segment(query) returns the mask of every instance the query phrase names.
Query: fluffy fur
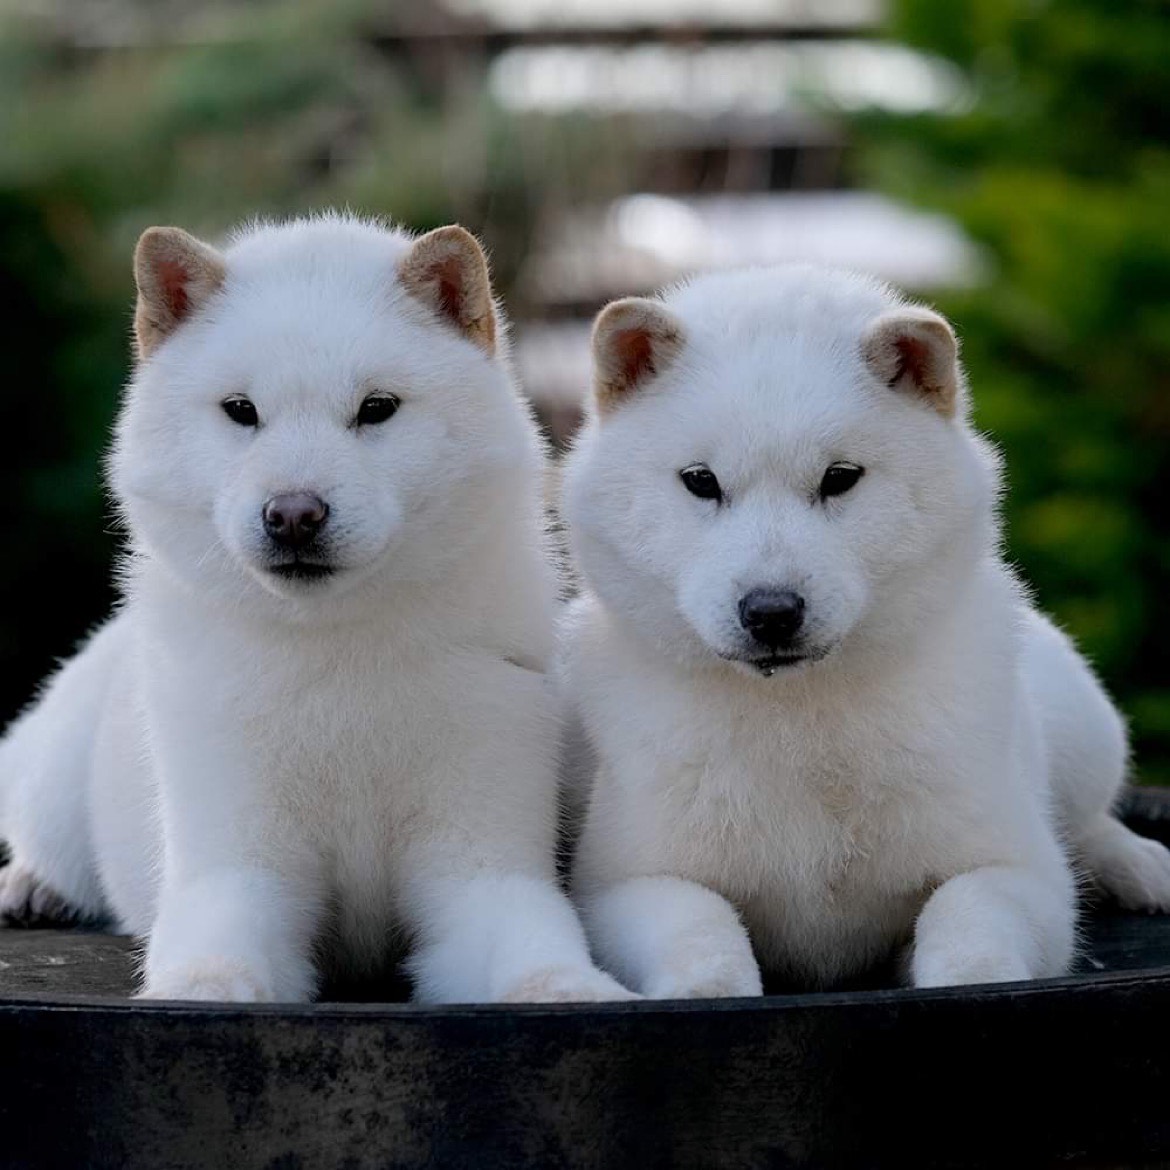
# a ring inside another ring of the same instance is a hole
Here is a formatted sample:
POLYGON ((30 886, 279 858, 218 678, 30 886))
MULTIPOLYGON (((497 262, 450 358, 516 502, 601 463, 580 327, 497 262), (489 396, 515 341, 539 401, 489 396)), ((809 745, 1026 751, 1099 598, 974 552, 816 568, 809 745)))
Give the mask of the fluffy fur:
POLYGON ((420 238, 340 216, 246 229, 221 253, 175 229, 151 229, 138 247, 138 367, 125 395, 108 470, 131 540, 121 611, 61 670, 0 746, 0 829, 13 854, 0 891, 0 909, 19 916, 58 901, 146 938, 144 988, 146 997, 285 1001, 311 998, 323 973, 374 973, 410 947, 409 969, 421 1000, 599 999, 627 994, 591 964, 582 929, 554 876, 556 705, 545 673, 553 638, 553 587, 545 567, 538 487, 542 458, 535 430, 511 377, 481 251, 466 231, 450 227, 420 238), (267 501, 306 492, 328 505, 325 525, 303 549, 277 545, 264 522, 267 501), (370 395, 399 401, 394 417, 365 424, 358 413, 370 395), (231 421, 222 402, 247 397, 258 425, 231 421))
POLYGON ((1025 979, 1064 973, 1075 951, 1076 866, 1131 908, 1170 909, 1170 853, 1126 830, 1110 813, 1128 763, 1125 726, 1073 645, 1031 606, 1000 556, 998 455, 972 429, 953 333, 941 318, 867 279, 807 267, 712 274, 653 300, 619 302, 602 313, 595 330, 596 408, 567 463, 564 504, 572 547, 587 588, 567 622, 564 681, 597 764, 577 800, 585 809, 573 880, 597 959, 630 987, 651 996, 758 995, 762 972, 814 986, 830 985, 900 951, 916 986, 1025 979), (800 630, 780 646, 759 644, 740 616, 744 598, 761 587, 801 599, 800 630), (688 492, 679 472, 699 465, 718 477, 720 500, 688 492), (825 472, 833 465, 864 469, 852 488, 825 495, 825 472))

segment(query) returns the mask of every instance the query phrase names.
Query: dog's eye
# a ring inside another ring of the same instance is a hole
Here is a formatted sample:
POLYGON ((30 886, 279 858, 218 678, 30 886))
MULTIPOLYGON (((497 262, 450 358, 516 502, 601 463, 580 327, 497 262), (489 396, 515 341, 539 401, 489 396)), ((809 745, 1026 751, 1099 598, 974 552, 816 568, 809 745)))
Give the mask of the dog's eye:
POLYGON ((221 407, 230 420, 241 426, 254 428, 258 426, 258 413, 255 406, 250 399, 242 395, 233 395, 221 401, 221 407))
POLYGON ((392 395, 383 393, 369 394, 361 403, 353 424, 358 426, 369 425, 375 425, 388 421, 397 411, 400 405, 400 400, 392 395))
POLYGON ((854 464, 842 462, 831 465, 824 473, 819 489, 819 495, 822 500, 844 494, 854 487, 864 473, 864 469, 854 464))
POLYGON ((699 498, 721 501, 723 497, 721 488, 717 478, 709 468, 701 464, 696 464, 680 470, 679 476, 685 487, 694 495, 699 498))

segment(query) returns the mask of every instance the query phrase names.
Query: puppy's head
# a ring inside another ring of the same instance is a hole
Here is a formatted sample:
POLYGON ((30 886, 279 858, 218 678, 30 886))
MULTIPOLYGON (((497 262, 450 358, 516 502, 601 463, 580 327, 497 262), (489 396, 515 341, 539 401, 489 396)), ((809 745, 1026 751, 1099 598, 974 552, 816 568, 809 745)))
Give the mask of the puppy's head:
POLYGON ((528 473, 534 452, 529 422, 508 374, 485 258, 475 239, 460 227, 442 228, 418 239, 350 218, 330 217, 246 230, 223 253, 176 228, 151 228, 140 239, 135 259, 137 368, 127 392, 110 466, 112 482, 135 543, 202 588, 288 599, 304 605, 366 582, 427 582, 450 570, 472 540, 481 539, 501 480, 528 473))
POLYGON ((997 465, 966 424, 967 401, 954 333, 940 315, 903 302, 884 286, 846 274, 796 267, 702 277, 659 300, 629 299, 609 305, 596 321, 593 338, 595 376, 593 416, 576 445, 566 476, 566 511, 578 559, 590 584, 604 602, 667 651, 685 658, 723 658, 742 670, 766 676, 798 670, 852 645, 906 640, 921 617, 945 603, 956 561, 983 551, 993 526, 997 465))

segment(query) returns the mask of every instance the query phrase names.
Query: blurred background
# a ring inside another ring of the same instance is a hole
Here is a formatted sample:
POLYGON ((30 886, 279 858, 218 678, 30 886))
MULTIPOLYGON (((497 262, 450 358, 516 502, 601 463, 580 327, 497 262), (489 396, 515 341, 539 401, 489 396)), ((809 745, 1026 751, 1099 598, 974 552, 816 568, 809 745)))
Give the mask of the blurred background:
POLYGON ((132 244, 146 225, 172 222, 214 238, 239 219, 338 205, 391 216, 419 230, 458 220, 482 235, 514 321, 519 373, 557 442, 571 434, 588 377, 589 316, 611 296, 649 290, 694 270, 761 260, 818 259, 874 272, 937 304, 957 322, 975 389, 980 423, 1007 449, 1009 549, 1045 605, 1079 639, 1131 717, 1142 779, 1170 784, 1170 628, 1161 619, 1170 591, 1170 513, 1163 501, 1170 431, 1170 6, 1159 0, 670 0, 293 0, 245 5, 184 0, 0 0, 0 351, 5 359, 0 424, 11 446, 0 466, 11 531, 0 587, 0 714, 7 718, 110 604, 109 569, 117 544, 100 484, 100 460, 128 364, 132 244))

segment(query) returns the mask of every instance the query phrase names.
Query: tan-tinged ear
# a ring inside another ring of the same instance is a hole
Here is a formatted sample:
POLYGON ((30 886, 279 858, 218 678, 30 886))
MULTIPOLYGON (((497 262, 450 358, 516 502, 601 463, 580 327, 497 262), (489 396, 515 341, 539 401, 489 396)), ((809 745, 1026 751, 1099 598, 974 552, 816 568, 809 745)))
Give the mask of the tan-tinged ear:
POLYGON ((224 260, 215 249, 176 227, 151 227, 141 235, 135 251, 134 266, 138 294, 135 319, 137 351, 140 360, 146 359, 169 334, 222 286, 226 271, 224 260))
POLYGON ((952 417, 956 411, 960 394, 961 378, 958 363, 958 344, 951 326, 939 315, 931 310, 915 307, 903 307, 881 315, 867 329, 861 344, 863 358, 876 377, 893 389, 917 394, 932 405, 944 417, 952 417))
POLYGON ((667 369, 683 348, 684 334, 681 322, 658 301, 642 298, 625 298, 608 304, 598 315, 592 331, 592 349, 594 365, 594 390, 599 413, 604 414, 620 404, 626 396, 667 369))
POLYGON ((488 264, 482 248, 472 234, 459 225, 449 225, 432 231, 419 238, 399 264, 399 277, 407 291, 426 305, 490 355, 495 353, 497 327, 488 264))

